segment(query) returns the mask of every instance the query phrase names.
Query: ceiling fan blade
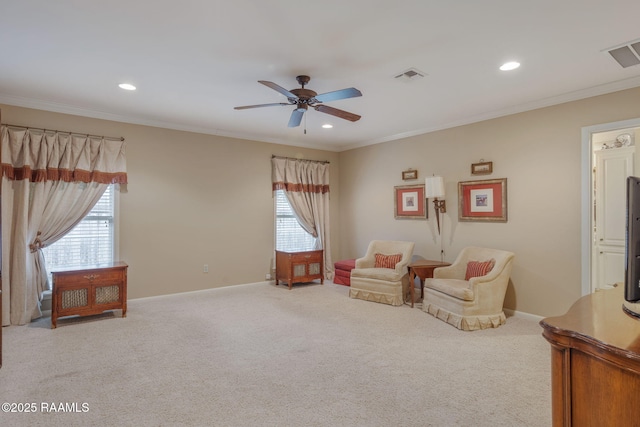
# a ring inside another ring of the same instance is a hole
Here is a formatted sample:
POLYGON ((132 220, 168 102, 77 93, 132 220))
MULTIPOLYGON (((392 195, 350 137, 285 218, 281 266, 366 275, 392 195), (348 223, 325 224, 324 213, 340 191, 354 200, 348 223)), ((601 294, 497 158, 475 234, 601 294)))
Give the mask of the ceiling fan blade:
POLYGON ((291 99, 297 100, 298 98, 296 95, 280 86, 272 82, 268 81, 260 80, 258 82, 282 94, 288 98, 291 99))
POLYGON ((251 105, 234 107, 234 109, 239 110, 254 108, 283 105, 292 105, 288 103, 269 103, 267 104, 263 104, 251 105))
POLYGON ((288 125, 288 127, 296 127, 300 125, 303 116, 305 111, 304 109, 296 109, 292 112, 288 125))
POLYGON ((328 102, 343 99, 357 97, 362 96, 362 93, 358 89, 354 88, 347 88, 345 89, 339 90, 325 93, 317 95, 313 98, 318 102, 328 102))
POLYGON ((347 120, 354 122, 360 119, 361 116, 342 110, 338 109, 325 105, 317 105, 312 107, 317 111, 328 114, 347 120))

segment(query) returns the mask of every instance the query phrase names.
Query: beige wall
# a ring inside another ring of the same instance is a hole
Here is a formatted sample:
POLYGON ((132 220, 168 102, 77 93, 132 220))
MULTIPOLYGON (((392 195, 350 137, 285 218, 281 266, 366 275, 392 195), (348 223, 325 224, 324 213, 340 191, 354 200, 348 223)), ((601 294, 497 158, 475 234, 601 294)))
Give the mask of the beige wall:
POLYGON ((513 251, 516 255, 512 277, 505 303, 506 308, 543 316, 563 314, 581 294, 581 127, 640 117, 640 88, 619 92, 381 144, 352 150, 341 153, 340 221, 341 225, 340 251, 343 257, 357 257, 365 252, 368 242, 373 239, 411 240, 416 242, 414 254, 430 259, 438 259, 441 252, 431 203, 429 221, 394 219, 393 186, 411 183, 402 181, 401 171, 411 168, 419 170, 419 184, 425 176, 435 174, 445 177, 447 209, 443 229, 445 259, 452 262, 461 248, 470 245, 489 246, 513 251), (458 222, 457 182, 493 178, 508 178, 508 223, 480 223, 458 222), (470 175, 470 165, 481 159, 493 162, 493 174, 482 176, 470 175))
MULTIPOLYGON (((126 138, 129 183, 120 195, 120 258, 129 264, 128 297, 134 298, 196 290, 222 286, 264 281, 273 258, 274 236, 274 215, 271 191, 271 155, 275 155, 331 161, 331 216, 337 219, 339 210, 339 157, 336 153, 134 125, 1 105, 3 123, 72 131, 111 136, 122 136, 126 138), (208 264, 210 273, 203 273, 203 265, 208 264)), ((332 246, 338 247, 339 224, 336 220, 333 225, 332 246)))
POLYGON ((640 117, 640 88, 629 90, 339 153, 329 152, 148 127, 1 105, 3 123, 126 137, 129 181, 120 198, 120 259, 129 263, 129 298, 134 298, 261 281, 270 268, 273 254, 273 204, 270 188, 270 158, 272 154, 331 161, 331 197, 332 253, 334 260, 362 256, 370 239, 392 239, 416 241, 415 255, 438 260, 440 249, 431 205, 429 221, 393 219, 393 186, 408 184, 401 180, 401 171, 411 168, 419 170, 419 184, 426 175, 437 174, 446 177, 447 205, 443 229, 445 260, 452 261, 464 245, 484 245, 515 251, 516 259, 505 304, 507 308, 543 316, 562 314, 581 295, 581 235, 581 127, 640 117), (504 177, 508 178, 509 221, 505 223, 457 223, 457 181, 504 177), (470 176, 470 164, 482 159, 493 162, 494 172, 491 176, 470 176), (204 263, 209 265, 209 274, 202 273, 204 263))

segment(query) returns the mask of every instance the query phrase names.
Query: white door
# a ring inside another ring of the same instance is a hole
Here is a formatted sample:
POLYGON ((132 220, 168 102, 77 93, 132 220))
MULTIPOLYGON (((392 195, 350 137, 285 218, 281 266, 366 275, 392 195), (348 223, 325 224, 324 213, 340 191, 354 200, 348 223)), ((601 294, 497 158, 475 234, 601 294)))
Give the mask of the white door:
POLYGON ((595 151, 595 206, 594 213, 595 217, 593 263, 594 269, 592 291, 610 288, 616 283, 624 282, 624 261, 626 205, 626 178, 634 173, 634 160, 635 146, 595 151))

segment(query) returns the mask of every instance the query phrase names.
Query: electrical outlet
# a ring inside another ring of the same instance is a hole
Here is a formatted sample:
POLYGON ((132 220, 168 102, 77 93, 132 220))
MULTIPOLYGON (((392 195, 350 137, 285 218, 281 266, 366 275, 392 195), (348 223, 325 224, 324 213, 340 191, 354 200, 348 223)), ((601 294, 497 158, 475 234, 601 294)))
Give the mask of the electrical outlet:
POLYGON ((204 264, 203 271, 204 273, 208 273, 209 271, 208 264, 204 264))
POLYGON ((265 275, 265 279, 267 280, 271 280, 271 275, 272 274, 268 273, 265 275))

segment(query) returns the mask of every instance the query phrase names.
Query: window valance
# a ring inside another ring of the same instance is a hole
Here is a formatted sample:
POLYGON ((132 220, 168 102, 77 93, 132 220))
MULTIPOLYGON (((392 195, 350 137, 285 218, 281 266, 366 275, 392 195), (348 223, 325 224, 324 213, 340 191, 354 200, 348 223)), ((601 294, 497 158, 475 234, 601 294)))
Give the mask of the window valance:
POLYGON ((28 180, 32 182, 60 181, 69 182, 93 182, 105 184, 127 184, 125 149, 125 142, 120 140, 112 140, 97 136, 81 135, 24 128, 15 128, 4 125, 0 129, 3 141, 1 154, 2 162, 1 167, 3 176, 10 180, 28 180))
POLYGON ((329 164, 325 162, 320 162, 305 160, 298 160, 283 158, 272 158, 272 191, 283 190, 290 192, 317 193, 325 194, 329 192, 329 164))

